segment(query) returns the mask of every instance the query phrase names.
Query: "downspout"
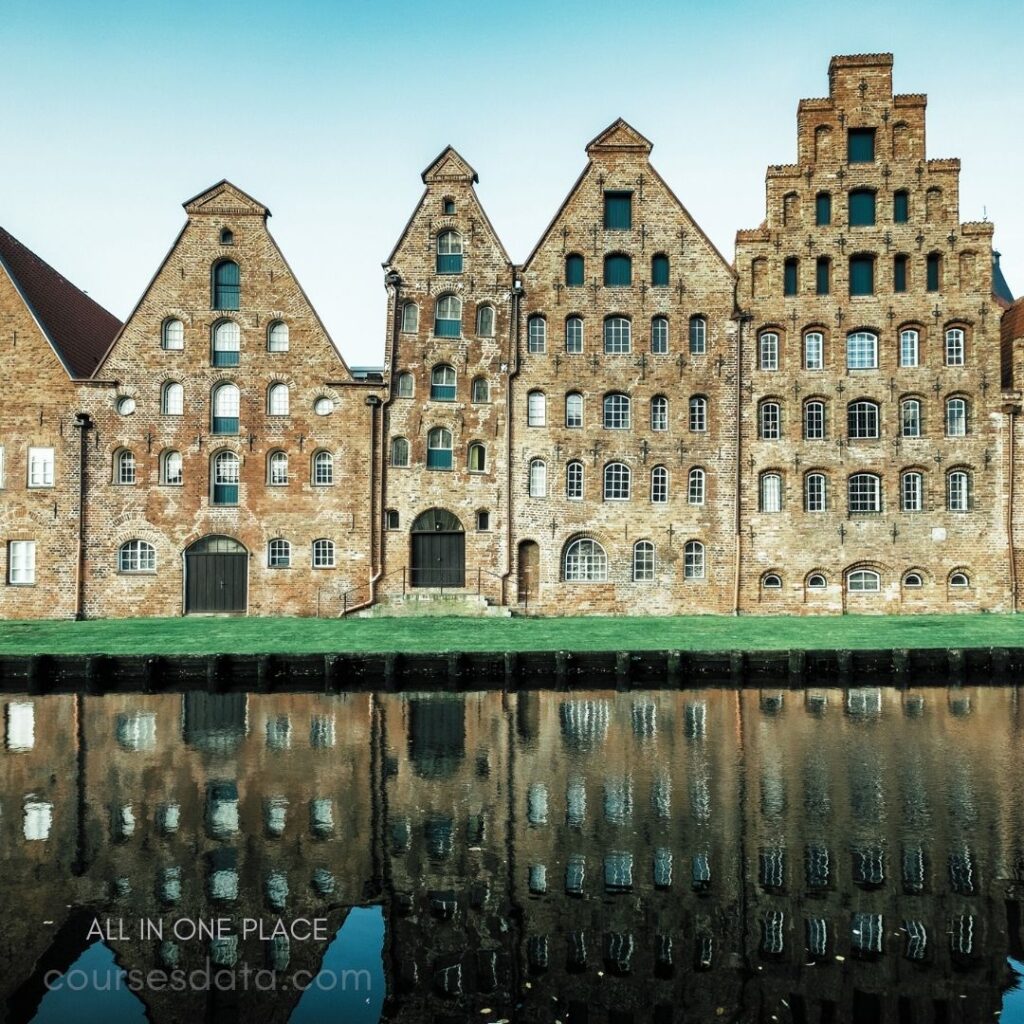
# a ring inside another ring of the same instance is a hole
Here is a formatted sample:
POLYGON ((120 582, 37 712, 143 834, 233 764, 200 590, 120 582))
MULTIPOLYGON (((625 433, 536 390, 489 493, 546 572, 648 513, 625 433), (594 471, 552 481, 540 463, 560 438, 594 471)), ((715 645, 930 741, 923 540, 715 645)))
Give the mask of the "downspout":
POLYGON ((1010 610, 1014 615, 1017 611, 1017 581, 1016 577, 1014 525, 1014 497, 1015 463, 1014 459, 1015 443, 1015 414, 1018 408, 1012 405, 1007 408, 1009 427, 1008 454, 1008 498, 1006 523, 1010 574, 1009 580, 1010 586, 1010 610))
POLYGON ((740 310, 734 298, 734 315, 738 322, 735 398, 736 407, 735 420, 734 510, 734 586, 732 614, 737 617, 740 613, 741 575, 742 511, 742 378, 744 362, 743 333, 745 324, 752 319, 751 315, 740 310))
POLYGON ((506 417, 505 439, 506 469, 506 568, 501 577, 502 605, 508 605, 507 584, 512 568, 513 522, 512 491, 513 474, 512 467, 512 382, 519 372, 519 314, 520 300, 523 292, 521 280, 513 267, 512 305, 510 329, 510 362, 505 385, 506 417))
POLYGON ((73 423, 80 435, 78 470, 79 493, 78 500, 75 581, 75 605, 74 620, 79 621, 84 620, 84 572, 85 550, 84 542, 87 450, 87 433, 94 425, 88 413, 80 412, 75 415, 73 423))

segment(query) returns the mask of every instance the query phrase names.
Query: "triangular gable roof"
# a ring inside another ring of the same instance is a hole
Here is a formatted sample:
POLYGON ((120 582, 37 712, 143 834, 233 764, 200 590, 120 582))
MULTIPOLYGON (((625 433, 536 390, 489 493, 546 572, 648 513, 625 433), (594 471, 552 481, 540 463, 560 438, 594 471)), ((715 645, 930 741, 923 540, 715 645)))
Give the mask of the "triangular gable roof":
POLYGON ((182 204, 188 214, 216 214, 272 216, 269 209, 253 197, 227 180, 222 180, 182 204))
POLYGON ((649 154, 654 145, 620 116, 586 145, 586 152, 617 149, 638 150, 649 154))
POLYGON ((449 143, 422 173, 421 177, 424 183, 447 180, 471 180, 474 184, 479 182, 478 174, 458 152, 449 143))
POLYGON ((0 262, 70 377, 81 379, 91 375, 99 363, 106 349, 121 327, 121 322, 5 230, 0 227, 0 262))

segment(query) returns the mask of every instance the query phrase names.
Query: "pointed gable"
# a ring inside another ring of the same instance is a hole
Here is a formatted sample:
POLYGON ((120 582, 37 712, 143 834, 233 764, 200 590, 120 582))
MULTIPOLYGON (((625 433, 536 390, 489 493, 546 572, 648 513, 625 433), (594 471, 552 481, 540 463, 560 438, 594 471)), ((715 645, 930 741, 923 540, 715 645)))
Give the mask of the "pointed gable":
POLYGON ((202 215, 259 216, 265 218, 271 215, 269 209, 245 192, 225 179, 201 193, 186 201, 183 205, 189 215, 202 215))
POLYGON ((452 146, 448 145, 422 173, 422 179, 428 186, 435 183, 448 181, 452 182, 479 183, 479 178, 477 173, 452 146))
POLYGON ((587 145, 585 150, 589 156, 607 151, 637 151, 649 154, 653 148, 653 144, 622 118, 618 118, 587 145))

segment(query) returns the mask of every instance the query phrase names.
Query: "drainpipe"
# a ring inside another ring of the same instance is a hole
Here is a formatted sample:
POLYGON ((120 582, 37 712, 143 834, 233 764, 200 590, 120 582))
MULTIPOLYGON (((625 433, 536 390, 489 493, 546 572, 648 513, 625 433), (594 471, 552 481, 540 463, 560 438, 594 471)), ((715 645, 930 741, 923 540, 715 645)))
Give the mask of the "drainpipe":
POLYGON ((737 617, 740 612, 741 577, 742 509, 742 378, 744 363, 743 337, 745 324, 752 319, 751 314, 739 310, 738 304, 734 304, 734 315, 738 323, 737 356, 735 396, 736 407, 735 422, 734 510, 734 589, 732 614, 737 617))
POLYGON ((1009 579, 1010 589, 1011 613, 1017 613, 1017 586, 1015 556, 1014 519, 1014 499, 1015 463, 1014 455, 1015 445, 1015 414, 1020 407, 1012 406, 1006 407, 1009 428, 1008 453, 1008 496, 1006 524, 1010 575, 1009 579))
POLYGON ((501 577, 502 605, 508 605, 507 584, 512 570, 513 521, 512 488, 513 477, 512 464, 512 381, 519 373, 519 316, 520 302, 523 291, 521 280, 513 267, 512 307, 511 311, 509 364, 505 387, 506 411, 505 445, 506 463, 506 549, 505 570, 501 577))
POLYGON ((74 620, 79 621, 84 620, 84 572, 85 550, 84 540, 85 520, 87 441, 88 432, 94 425, 89 413, 79 412, 74 417, 73 425, 79 432, 79 449, 78 472, 79 489, 77 523, 75 582, 75 605, 74 620))

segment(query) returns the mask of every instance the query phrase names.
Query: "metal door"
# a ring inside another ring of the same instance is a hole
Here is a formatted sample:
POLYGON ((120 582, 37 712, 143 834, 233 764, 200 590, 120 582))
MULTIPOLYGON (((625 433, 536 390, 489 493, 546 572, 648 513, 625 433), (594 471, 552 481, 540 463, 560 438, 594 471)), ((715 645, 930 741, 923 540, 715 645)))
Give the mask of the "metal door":
POLYGON ((186 580, 185 613, 222 613, 245 612, 247 604, 247 581, 248 553, 241 544, 227 537, 208 537, 199 541, 186 551, 186 580))

